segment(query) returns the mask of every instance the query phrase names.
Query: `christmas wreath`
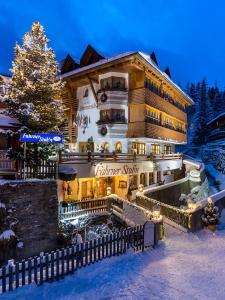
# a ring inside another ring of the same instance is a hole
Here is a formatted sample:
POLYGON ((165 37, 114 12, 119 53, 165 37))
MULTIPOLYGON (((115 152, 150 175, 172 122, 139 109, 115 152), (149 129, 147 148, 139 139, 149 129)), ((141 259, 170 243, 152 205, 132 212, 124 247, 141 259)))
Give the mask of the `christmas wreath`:
POLYGON ((102 103, 106 102, 107 98, 107 94, 105 93, 103 93, 100 98, 100 99, 102 103))
POLYGON ((104 127, 101 127, 100 134, 101 132, 101 135, 105 136, 107 134, 107 130, 106 126, 102 126, 104 127))

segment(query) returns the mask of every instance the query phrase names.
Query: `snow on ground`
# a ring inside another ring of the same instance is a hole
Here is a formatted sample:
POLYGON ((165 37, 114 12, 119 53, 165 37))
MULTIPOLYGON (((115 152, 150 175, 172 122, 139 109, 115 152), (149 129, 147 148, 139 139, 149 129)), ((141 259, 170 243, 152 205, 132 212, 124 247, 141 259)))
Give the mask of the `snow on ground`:
POLYGON ((211 195, 225 189, 225 175, 220 172, 216 169, 214 167, 212 164, 205 164, 205 169, 207 172, 207 176, 209 183, 209 189, 210 195, 211 195))
POLYGON ((151 249, 142 253, 136 253, 130 252, 126 255, 103 260, 103 261, 79 270, 73 275, 65 277, 63 280, 49 284, 45 283, 41 288, 34 285, 27 286, 1 296, 0 300, 20 300, 25 299, 40 300, 44 299, 49 300, 94 299, 136 299, 165 300, 208 299, 212 300, 217 299, 224 299, 225 291, 225 230, 218 231, 214 234, 206 230, 193 234, 182 232, 167 225, 166 230, 166 239, 155 249, 151 249))

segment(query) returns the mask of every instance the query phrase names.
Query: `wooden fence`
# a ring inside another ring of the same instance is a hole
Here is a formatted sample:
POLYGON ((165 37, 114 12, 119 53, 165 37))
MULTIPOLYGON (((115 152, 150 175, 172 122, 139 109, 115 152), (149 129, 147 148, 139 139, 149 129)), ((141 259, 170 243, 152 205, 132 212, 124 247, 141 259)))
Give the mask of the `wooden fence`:
POLYGON ((99 212, 108 210, 107 209, 107 198, 100 198, 102 199, 98 199, 83 201, 67 203, 61 203, 59 206, 59 220, 68 219, 66 218, 71 218, 88 213, 88 214, 93 213, 99 212))
POLYGON ((57 162, 55 161, 43 161, 37 166, 33 166, 26 164, 25 167, 25 169, 23 163, 20 164, 18 174, 18 178, 24 179, 31 178, 37 178, 41 179, 48 178, 56 178, 57 170, 57 162))
POLYGON ((138 226, 136 227, 127 229, 123 231, 112 234, 74 246, 65 248, 49 253, 44 254, 27 260, 3 267, 0 270, 0 293, 4 293, 8 291, 12 291, 22 286, 30 284, 34 282, 38 285, 41 285, 45 282, 52 282, 61 279, 66 275, 74 273, 78 269, 102 260, 109 257, 125 254, 128 249, 132 247, 136 251, 143 251, 144 247, 144 226, 138 226))

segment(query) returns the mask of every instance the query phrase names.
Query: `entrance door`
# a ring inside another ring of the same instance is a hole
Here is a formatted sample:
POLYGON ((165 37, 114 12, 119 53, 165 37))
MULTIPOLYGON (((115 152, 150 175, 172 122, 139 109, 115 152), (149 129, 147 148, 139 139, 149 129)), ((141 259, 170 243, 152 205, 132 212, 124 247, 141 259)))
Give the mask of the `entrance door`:
POLYGON ((88 181, 83 181, 81 185, 82 185, 81 195, 81 199, 83 200, 87 200, 92 199, 94 198, 92 185, 92 181, 90 180, 88 181))

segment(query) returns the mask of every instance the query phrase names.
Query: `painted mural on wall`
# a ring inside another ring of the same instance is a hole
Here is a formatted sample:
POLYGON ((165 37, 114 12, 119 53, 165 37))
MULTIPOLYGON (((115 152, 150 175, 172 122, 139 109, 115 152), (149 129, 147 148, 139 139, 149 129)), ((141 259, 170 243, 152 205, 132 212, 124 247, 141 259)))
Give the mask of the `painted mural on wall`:
POLYGON ((83 130, 83 133, 85 133, 85 131, 91 123, 91 119, 90 116, 89 116, 85 114, 78 114, 74 122, 74 126, 79 127, 83 130))

